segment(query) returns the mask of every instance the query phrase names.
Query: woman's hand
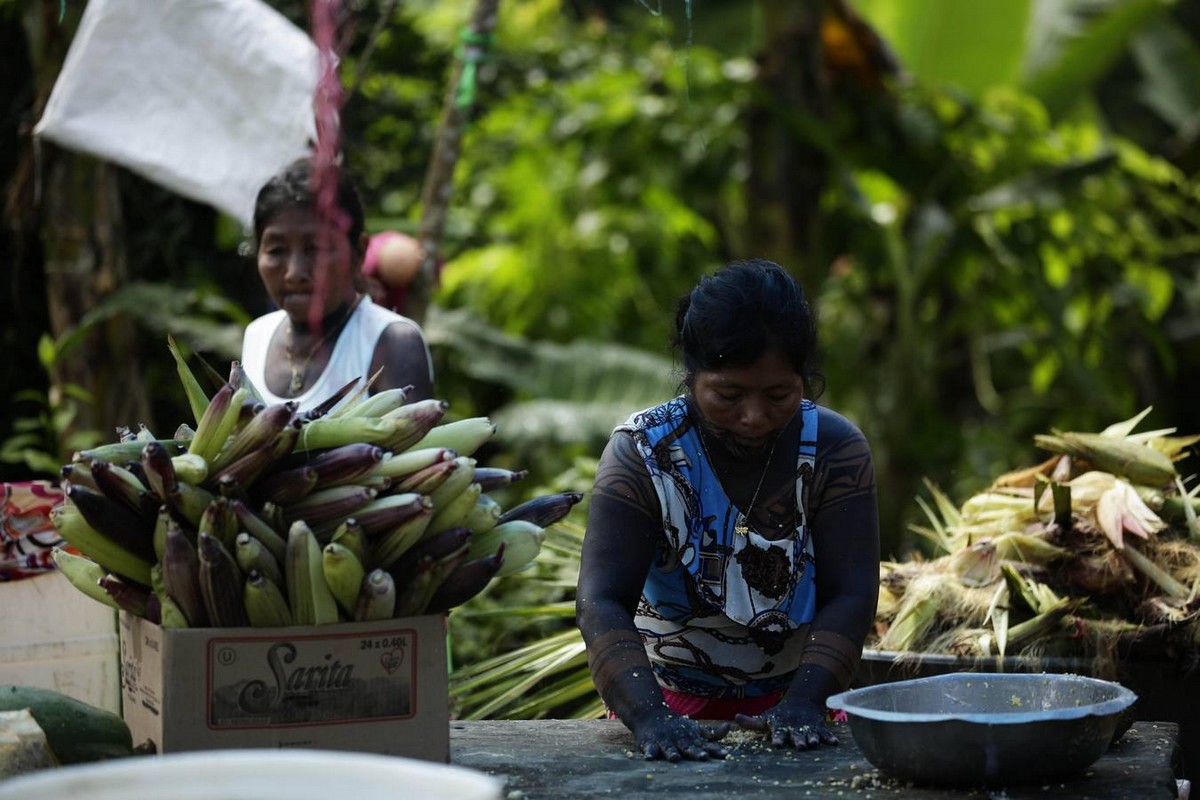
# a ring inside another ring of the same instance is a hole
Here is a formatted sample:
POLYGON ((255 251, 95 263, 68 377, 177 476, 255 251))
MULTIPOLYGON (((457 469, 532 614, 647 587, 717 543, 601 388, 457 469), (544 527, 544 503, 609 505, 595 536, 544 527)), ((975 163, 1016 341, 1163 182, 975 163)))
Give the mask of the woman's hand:
POLYGON ((809 701, 792 703, 782 702, 757 717, 738 713, 734 721, 742 728, 767 734, 775 747, 789 746, 802 750, 823 745, 838 745, 838 739, 826 725, 826 709, 809 701))
POLYGON ((637 747, 647 760, 662 759, 675 763, 682 759, 705 761, 711 758, 725 758, 728 750, 716 743, 728 733, 731 726, 727 722, 711 727, 704 727, 689 718, 666 712, 632 727, 637 747))

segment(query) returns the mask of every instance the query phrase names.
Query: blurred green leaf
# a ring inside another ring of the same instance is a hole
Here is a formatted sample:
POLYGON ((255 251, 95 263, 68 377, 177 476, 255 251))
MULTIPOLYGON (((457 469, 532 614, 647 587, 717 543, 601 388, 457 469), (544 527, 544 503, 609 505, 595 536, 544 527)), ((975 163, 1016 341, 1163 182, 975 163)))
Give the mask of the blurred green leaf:
POLYGON ((172 284, 133 282, 117 289, 88 312, 60 341, 58 347, 61 352, 68 352, 78 345, 91 329, 106 320, 121 315, 131 317, 146 329, 156 334, 171 334, 190 343, 194 349, 216 352, 228 358, 239 358, 243 329, 250 319, 240 306, 222 297, 186 290, 172 284))
POLYGON ((1040 12, 1035 18, 1037 30, 1059 32, 1057 37, 1042 37, 1040 47, 1031 48, 1021 83, 1022 88, 1039 98, 1055 116, 1065 113, 1082 95, 1086 94, 1127 50, 1132 40, 1150 23, 1166 12, 1175 0, 1055 0, 1037 4, 1040 12))
POLYGON ((431 346, 454 351, 461 355, 460 368, 476 379, 500 384, 512 390, 513 400, 490 414, 498 426, 498 439, 513 447, 528 448, 546 444, 584 443, 598 452, 615 426, 632 413, 674 396, 678 382, 669 359, 635 348, 595 341, 578 341, 567 344, 530 340, 502 333, 465 310, 432 309, 425 326, 431 346))
POLYGON ((922 81, 956 88, 975 94, 993 86, 1014 84, 1019 77, 1023 61, 1025 37, 1033 15, 1034 0, 1002 0, 998 2, 962 2, 958 0, 853 0, 852 4, 872 23, 896 51, 903 65, 922 81))
POLYGON ((1143 75, 1143 83, 1139 90, 1139 97, 1152 109, 1175 128, 1194 131, 1200 124, 1200 45, 1175 22, 1164 18, 1157 18, 1132 42, 1131 52, 1143 75))
POLYGON ((52 337, 48 334, 43 334, 38 341, 38 359, 44 369, 48 371, 54 366, 59 351, 52 337))

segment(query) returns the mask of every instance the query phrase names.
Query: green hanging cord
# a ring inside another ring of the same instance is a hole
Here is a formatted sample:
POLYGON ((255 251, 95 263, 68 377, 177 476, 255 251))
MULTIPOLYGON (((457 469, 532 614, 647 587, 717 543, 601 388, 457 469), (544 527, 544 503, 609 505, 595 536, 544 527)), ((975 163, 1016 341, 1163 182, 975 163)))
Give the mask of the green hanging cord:
MULTIPOLYGON (((685 81, 685 101, 687 108, 691 110, 690 83, 690 59, 693 42, 693 0, 684 0, 684 4, 687 33, 687 38, 683 57, 685 81)), ((636 0, 639 4, 649 12, 652 16, 662 18, 665 24, 663 0, 657 0, 657 7, 651 5, 649 0, 636 0)))
POLYGON ((474 103, 476 94, 478 65, 485 59, 493 38, 490 33, 480 34, 465 28, 460 36, 462 44, 459 55, 463 62, 462 72, 456 91, 456 107, 461 110, 468 108, 474 103))
POLYGON ((66 0, 60 0, 59 7, 60 5, 59 12, 58 21, 60 24, 64 21, 66 12, 66 0))
POLYGON ((685 0, 685 9, 687 25, 687 40, 686 44, 684 65, 685 75, 685 103, 690 113, 691 108, 690 85, 690 59, 693 43, 693 31, 692 0, 685 0))

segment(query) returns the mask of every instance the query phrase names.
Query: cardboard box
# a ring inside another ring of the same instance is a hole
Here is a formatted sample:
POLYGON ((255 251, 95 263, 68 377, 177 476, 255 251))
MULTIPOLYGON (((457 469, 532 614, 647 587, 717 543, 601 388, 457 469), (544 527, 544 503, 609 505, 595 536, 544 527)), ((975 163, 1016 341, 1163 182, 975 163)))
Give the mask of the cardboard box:
POLYGON ((445 616, 437 615, 317 627, 165 629, 130 614, 120 614, 120 632, 123 714, 137 744, 152 739, 159 753, 234 748, 310 748, 378 753, 443 762, 449 761, 449 715, 445 616))
POLYGON ((0 667, 0 684, 28 685, 57 691, 94 706, 116 713, 120 712, 119 649, 116 612, 110 607, 91 599, 73 586, 58 570, 0 584, 0 667))

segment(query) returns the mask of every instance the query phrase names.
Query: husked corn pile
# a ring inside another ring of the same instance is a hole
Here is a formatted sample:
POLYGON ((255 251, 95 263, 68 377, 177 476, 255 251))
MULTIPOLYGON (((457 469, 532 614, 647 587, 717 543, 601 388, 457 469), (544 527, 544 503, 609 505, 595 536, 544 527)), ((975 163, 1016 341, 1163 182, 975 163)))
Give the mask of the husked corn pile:
POLYGON ((936 546, 936 558, 881 563, 879 604, 874 629, 865 646, 878 650, 963 656, 1088 657, 1102 665, 1118 658, 1168 654, 1189 662, 1200 661, 1200 530, 1196 475, 1183 476, 1176 470, 1200 436, 1176 436, 1174 429, 1132 432, 1150 409, 1099 433, 1059 432, 1034 437, 1036 446, 1054 455, 1041 464, 1003 475, 959 506, 933 485, 928 485, 933 501, 918 499, 930 524, 913 528, 936 546))

